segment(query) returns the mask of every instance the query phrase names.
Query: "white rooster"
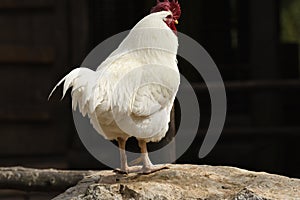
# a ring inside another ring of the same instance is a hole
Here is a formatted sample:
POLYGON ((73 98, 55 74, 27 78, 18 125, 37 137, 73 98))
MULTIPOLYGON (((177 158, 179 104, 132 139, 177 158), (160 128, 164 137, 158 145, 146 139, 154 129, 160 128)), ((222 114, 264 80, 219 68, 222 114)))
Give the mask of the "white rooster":
POLYGON ((51 93, 49 98, 57 87, 64 81, 63 97, 68 89, 72 86, 72 106, 75 110, 78 104, 79 109, 83 116, 88 115, 93 126, 97 132, 109 140, 117 140, 120 151, 121 168, 118 170, 123 173, 137 172, 142 173, 150 173, 165 168, 165 165, 153 165, 148 156, 146 143, 151 142, 158 142, 164 137, 168 129, 168 125, 170 120, 170 114, 175 97, 179 87, 180 79, 176 58, 178 46, 178 39, 175 25, 181 13, 177 0, 165 1, 158 1, 156 6, 152 8, 151 14, 145 17, 135 25, 128 35, 114 52, 94 71, 87 68, 79 68, 75 69, 63 78, 56 86, 51 93), (141 153, 140 161, 142 162, 143 166, 128 166, 125 148, 126 141, 129 137, 133 137, 137 138, 141 153))

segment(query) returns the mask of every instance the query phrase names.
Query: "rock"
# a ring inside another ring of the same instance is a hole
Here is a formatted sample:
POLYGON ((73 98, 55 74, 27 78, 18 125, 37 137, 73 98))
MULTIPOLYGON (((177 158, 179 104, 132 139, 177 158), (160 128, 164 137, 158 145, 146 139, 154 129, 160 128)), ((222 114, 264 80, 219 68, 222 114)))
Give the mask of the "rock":
POLYGON ((115 200, 132 200, 136 199, 145 200, 161 200, 176 199, 199 200, 213 200, 217 199, 240 200, 269 200, 278 199, 283 200, 294 199, 292 200, 300 199, 300 180, 261 172, 253 172, 231 167, 217 166, 219 167, 209 166, 181 165, 169 165, 170 169, 163 170, 152 174, 146 175, 135 174, 123 175, 117 174, 111 171, 101 171, 85 178, 75 186, 69 189, 64 193, 53 199, 56 200, 96 200, 100 199, 115 200))

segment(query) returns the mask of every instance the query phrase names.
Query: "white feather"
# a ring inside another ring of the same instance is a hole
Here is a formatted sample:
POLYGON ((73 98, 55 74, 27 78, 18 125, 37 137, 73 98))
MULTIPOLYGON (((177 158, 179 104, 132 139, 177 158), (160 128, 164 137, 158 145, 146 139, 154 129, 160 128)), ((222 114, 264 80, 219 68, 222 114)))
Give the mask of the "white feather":
POLYGON ((148 15, 135 25, 128 35, 119 46, 95 71, 85 68, 78 68, 73 70, 60 81, 51 92, 50 97, 55 89, 64 81, 63 98, 68 89, 72 86, 72 107, 74 110, 78 106, 80 112, 85 116, 87 113, 94 128, 107 139, 112 140, 118 137, 128 137, 133 136, 139 138, 144 138, 148 141, 158 141, 165 136, 168 129, 168 124, 170 120, 170 113, 179 85, 180 79, 176 57, 178 46, 178 40, 175 34, 163 21, 171 12, 163 11, 148 15))

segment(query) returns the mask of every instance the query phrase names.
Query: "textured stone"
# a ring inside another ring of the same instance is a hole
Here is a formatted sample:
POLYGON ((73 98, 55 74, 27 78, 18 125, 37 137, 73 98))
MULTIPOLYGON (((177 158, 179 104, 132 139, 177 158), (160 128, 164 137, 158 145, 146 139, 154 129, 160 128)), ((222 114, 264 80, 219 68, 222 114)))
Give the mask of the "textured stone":
POLYGON ((294 199, 292 200, 300 199, 300 180, 261 172, 253 172, 231 167, 224 167, 185 165, 170 165, 170 169, 163 170, 152 174, 146 175, 133 174, 125 175, 116 174, 111 171, 102 171, 87 177, 78 183, 78 185, 69 189, 64 193, 55 198, 55 200, 96 200, 100 199, 125 200, 135 200, 133 199, 148 200, 186 199, 189 200, 212 200, 217 199, 240 200, 269 200, 278 199, 283 200, 294 199))

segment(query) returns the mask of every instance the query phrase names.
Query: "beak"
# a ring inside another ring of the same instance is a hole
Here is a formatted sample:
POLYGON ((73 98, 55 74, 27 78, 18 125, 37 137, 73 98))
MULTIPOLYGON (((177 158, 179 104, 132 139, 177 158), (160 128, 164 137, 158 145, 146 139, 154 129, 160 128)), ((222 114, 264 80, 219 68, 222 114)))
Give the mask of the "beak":
POLYGON ((176 23, 174 24, 179 24, 178 20, 173 21, 176 23))

